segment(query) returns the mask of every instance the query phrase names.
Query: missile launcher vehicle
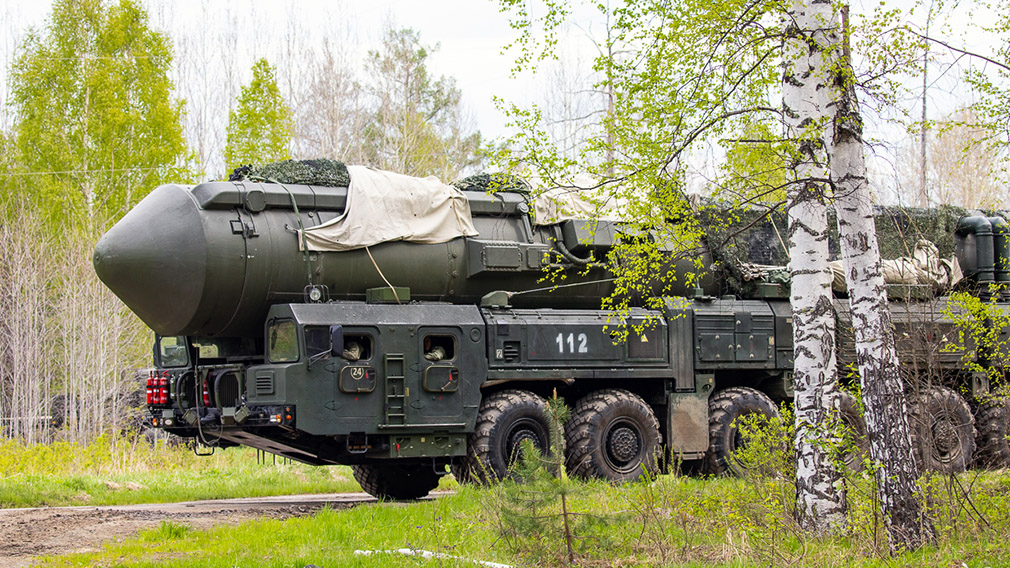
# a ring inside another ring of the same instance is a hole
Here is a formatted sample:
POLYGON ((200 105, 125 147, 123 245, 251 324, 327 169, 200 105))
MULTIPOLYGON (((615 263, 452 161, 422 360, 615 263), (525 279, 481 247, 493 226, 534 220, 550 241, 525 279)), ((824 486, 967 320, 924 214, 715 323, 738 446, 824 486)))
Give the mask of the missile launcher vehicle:
MULTIPOLYGON (((698 250, 706 270, 690 287, 678 283, 658 308, 635 307, 619 314, 598 309, 615 284, 604 258, 620 236, 620 222, 566 216, 538 220, 538 203, 522 190, 467 190, 351 166, 349 184, 341 186, 245 179, 157 188, 104 235, 95 248, 94 265, 100 279, 155 332, 154 367, 146 382, 150 425, 209 446, 246 445, 311 465, 348 464, 365 490, 377 496, 405 500, 425 496, 449 469, 463 482, 506 477, 523 440, 545 449, 550 441, 545 399, 556 392, 573 406, 565 429, 568 469, 576 475, 618 481, 635 479, 668 457, 700 463, 711 474, 740 471, 731 455, 740 442, 734 420, 748 414, 776 415, 778 403, 791 399, 792 335, 788 288, 769 266, 782 261, 783 245, 737 245, 741 261, 710 245, 698 250), (562 287, 542 282, 548 269, 566 273, 562 287), (614 339, 623 324, 628 337, 614 339)), ((962 470, 981 458, 1004 465, 1010 462, 1004 405, 989 401, 987 378, 964 369, 964 350, 935 348, 957 333, 945 297, 911 284, 891 309, 903 364, 943 378, 935 385, 916 392, 920 457, 925 465, 947 471, 962 470)), ((962 216, 953 214, 943 255, 957 257, 968 289, 985 290, 988 282, 1007 282, 1007 223, 1000 217, 962 216)), ((839 365, 855 363, 846 298, 837 298, 839 365)), ((847 396, 841 412, 857 431, 862 427, 854 397, 847 396)), ((668 271, 697 272, 695 259, 670 259, 668 271)), ((780 218, 749 223, 753 232, 784 227, 780 218)))

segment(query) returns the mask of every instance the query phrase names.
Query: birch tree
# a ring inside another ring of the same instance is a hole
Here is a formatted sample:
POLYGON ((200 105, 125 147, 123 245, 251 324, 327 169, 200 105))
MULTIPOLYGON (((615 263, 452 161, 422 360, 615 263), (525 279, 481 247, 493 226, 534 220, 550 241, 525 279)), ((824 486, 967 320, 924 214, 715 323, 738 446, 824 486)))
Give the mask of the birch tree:
POLYGON ((11 69, 11 101, 15 116, 16 145, 22 165, 35 174, 27 186, 45 213, 59 221, 84 219, 91 222, 118 218, 162 181, 186 179, 189 175, 180 166, 186 155, 181 123, 183 104, 172 96, 172 84, 168 76, 173 54, 167 36, 150 28, 147 14, 135 0, 124 0, 107 4, 97 0, 61 0, 55 1, 44 32, 30 31, 11 69))
POLYGON ((789 7, 787 14, 792 24, 788 27, 783 82, 784 119, 796 147, 793 171, 796 178, 788 191, 791 289, 790 297, 793 315, 794 363, 797 520, 807 530, 823 534, 835 532, 845 526, 846 504, 840 474, 827 450, 829 439, 835 437, 830 428, 829 409, 837 408, 838 390, 835 349, 835 327, 831 287, 832 275, 827 263, 829 256, 827 211, 828 193, 828 140, 826 128, 829 99, 829 52, 834 47, 832 3, 798 0, 789 7))
POLYGON ((85 443, 108 429, 124 426, 113 419, 123 414, 112 410, 128 389, 135 388, 125 370, 138 368, 150 348, 143 324, 97 279, 91 261, 95 232, 116 219, 161 182, 187 180, 181 122, 183 104, 173 97, 169 71, 173 52, 166 36, 151 27, 146 11, 135 1, 59 0, 54 2, 44 29, 29 31, 10 68, 13 139, 2 134, 0 176, 0 292, 0 416, 5 432, 29 442, 51 440, 57 423, 61 426, 60 437, 85 443))
POLYGON ((299 124, 295 141, 297 158, 325 157, 352 163, 365 163, 365 158, 361 135, 369 118, 368 101, 358 79, 354 76, 344 44, 324 37, 322 45, 312 61, 312 73, 300 112, 296 112, 296 119, 299 124))
POLYGON ((876 465, 875 476, 882 514, 892 550, 915 549, 935 538, 932 527, 919 502, 916 484, 918 473, 910 437, 907 402, 891 325, 869 190, 867 182, 861 119, 846 41, 839 64, 832 66, 836 70, 831 91, 835 97, 832 121, 831 169, 841 249, 849 294, 861 388, 871 456, 876 465))

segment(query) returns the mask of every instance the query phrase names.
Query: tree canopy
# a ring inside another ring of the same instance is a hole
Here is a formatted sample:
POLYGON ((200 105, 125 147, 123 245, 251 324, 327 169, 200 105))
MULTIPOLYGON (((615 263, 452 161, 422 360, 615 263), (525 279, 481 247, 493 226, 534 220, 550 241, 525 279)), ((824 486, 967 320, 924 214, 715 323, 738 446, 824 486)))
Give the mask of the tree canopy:
MULTIPOLYGON (((686 165, 705 142, 736 139, 736 167, 726 168, 727 177, 717 183, 728 190, 723 197, 742 200, 728 191, 744 185, 740 178, 757 175, 745 163, 767 166, 787 163, 789 156, 767 157, 784 149, 780 145, 751 143, 744 151, 743 141, 754 133, 781 132, 781 57, 783 33, 779 22, 785 7, 775 0, 730 0, 714 3, 697 0, 656 1, 592 4, 608 21, 607 37, 598 41, 596 91, 609 93, 609 106, 598 129, 606 134, 587 140, 575 157, 555 145, 549 134, 550 119, 537 107, 505 106, 516 132, 510 166, 538 180, 542 188, 570 185, 577 172, 587 172, 596 179, 596 191, 624 204, 623 216, 631 232, 651 235, 648 239, 627 240, 616 254, 622 258, 618 272, 620 297, 611 298, 609 305, 620 307, 637 296, 647 295, 643 285, 658 274, 670 285, 674 276, 668 271, 659 270, 659 250, 672 250, 702 264, 695 211, 687 198, 686 165), (628 262, 629 258, 651 259, 641 262, 628 262)), ((551 56, 569 5, 549 0, 536 12, 544 15, 532 18, 533 11, 523 0, 501 0, 520 36, 517 42, 519 72, 551 56)), ((773 188, 758 193, 782 196, 782 187, 773 188)), ((763 183, 777 183, 774 172, 767 173, 763 183)), ((746 198, 758 197, 751 190, 746 198)))
POLYGON ((169 76, 173 53, 167 36, 150 28, 147 15, 135 0, 120 0, 113 5, 96 0, 56 0, 45 30, 30 32, 11 69, 11 101, 15 114, 15 143, 23 184, 47 215, 62 220, 83 218, 100 224, 119 217, 159 183, 189 178, 183 166, 186 152, 181 123, 183 104, 172 96, 172 83, 169 76))
POLYGON ((252 78, 249 84, 242 87, 236 107, 229 115, 226 145, 224 149, 226 168, 230 171, 244 164, 259 164, 289 159, 293 122, 292 113, 280 92, 276 78, 276 70, 262 57, 252 65, 252 78))
POLYGON ((422 44, 419 33, 413 30, 386 28, 381 49, 370 51, 366 63, 372 96, 376 99, 376 108, 364 130, 366 159, 374 166, 410 175, 438 175, 446 179, 455 179, 465 169, 479 163, 480 134, 468 126, 461 101, 461 93, 452 77, 432 77, 427 68, 428 56, 438 48, 422 44))

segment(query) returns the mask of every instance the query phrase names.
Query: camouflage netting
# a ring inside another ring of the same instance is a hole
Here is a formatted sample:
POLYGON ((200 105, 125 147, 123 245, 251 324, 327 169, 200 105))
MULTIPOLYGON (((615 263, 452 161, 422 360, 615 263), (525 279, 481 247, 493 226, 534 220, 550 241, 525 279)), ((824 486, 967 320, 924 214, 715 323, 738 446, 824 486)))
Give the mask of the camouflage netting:
MULTIPOLYGON (((728 210, 723 207, 714 206, 703 208, 700 215, 713 256, 717 281, 724 282, 722 293, 733 294, 748 293, 755 283, 748 281, 741 267, 747 264, 785 267, 788 263, 788 223, 785 211, 776 211, 766 217, 766 211, 758 208, 728 210)), ((892 207, 875 207, 877 235, 882 259, 892 259, 911 256, 919 239, 926 239, 937 246, 941 258, 950 258, 954 253, 954 234, 959 218, 969 214, 967 210, 950 205, 931 209, 892 207)), ((835 213, 829 212, 829 237, 830 261, 839 259, 839 246, 835 213)))
POLYGON ((290 160, 257 166, 248 165, 235 168, 228 181, 274 181, 286 184, 300 184, 333 187, 348 187, 350 180, 346 165, 342 162, 328 159, 312 159, 308 160, 290 160))
MULTIPOLYGON (((287 184, 301 184, 334 187, 346 187, 351 183, 345 162, 321 158, 305 160, 289 160, 257 166, 245 165, 235 169, 229 177, 229 181, 274 181, 287 184)), ((491 192, 508 191, 529 193, 531 188, 528 182, 517 176, 505 173, 479 173, 456 181, 451 184, 459 190, 491 192)))
POLYGON ((452 185, 461 190, 468 191, 482 191, 487 192, 510 191, 522 193, 529 193, 531 188, 528 182, 517 176, 505 173, 479 173, 453 182, 452 185))

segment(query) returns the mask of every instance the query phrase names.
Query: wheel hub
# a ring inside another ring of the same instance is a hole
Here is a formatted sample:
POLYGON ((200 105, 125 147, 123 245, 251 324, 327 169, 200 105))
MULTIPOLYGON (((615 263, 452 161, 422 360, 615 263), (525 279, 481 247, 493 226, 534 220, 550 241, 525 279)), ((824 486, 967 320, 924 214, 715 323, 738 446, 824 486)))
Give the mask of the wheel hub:
POLYGON ((944 417, 934 422, 931 429, 933 440, 933 452, 936 458, 943 462, 949 462, 956 459, 960 456, 960 443, 956 427, 949 418, 944 417))
POLYGON ((509 463, 515 463, 522 454, 522 444, 525 440, 529 440, 534 448, 540 451, 544 451, 538 435, 533 430, 522 428, 513 431, 508 438, 509 458, 509 463))
POLYGON ((622 426, 611 431, 607 444, 608 452, 617 462, 626 463, 630 462, 638 455, 640 448, 640 440, 636 433, 629 427, 622 426))

